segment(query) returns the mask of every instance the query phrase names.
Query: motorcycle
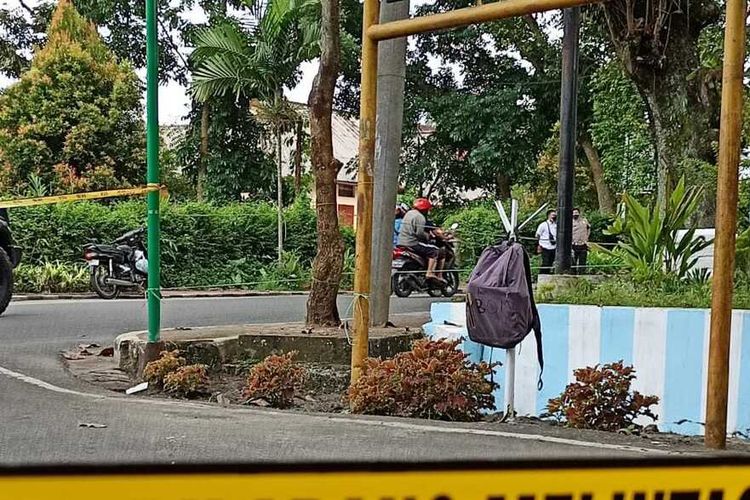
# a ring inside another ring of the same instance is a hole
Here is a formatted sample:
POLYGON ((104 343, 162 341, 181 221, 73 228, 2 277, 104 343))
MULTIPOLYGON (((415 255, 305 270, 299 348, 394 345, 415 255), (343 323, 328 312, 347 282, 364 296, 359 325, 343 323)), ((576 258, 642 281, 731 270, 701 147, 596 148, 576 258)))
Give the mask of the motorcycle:
POLYGON ((90 243, 84 246, 84 258, 89 266, 91 273, 91 286, 98 296, 104 299, 116 299, 124 288, 142 288, 147 279, 147 254, 143 239, 145 228, 140 228, 126 233, 109 244, 90 243))
MULTIPOLYGON (((444 250, 445 258, 442 268, 449 270, 443 272, 443 277, 446 283, 442 287, 433 281, 426 279, 427 260, 405 247, 395 247, 393 251, 391 287, 393 293, 402 298, 408 297, 414 292, 426 292, 433 297, 451 297, 457 293, 459 286, 459 275, 456 269, 456 248, 457 240, 451 232, 447 232, 442 239, 436 239, 436 244, 444 250)), ((459 225, 454 223, 450 228, 453 232, 459 225)))
POLYGON ((13 271, 19 263, 21 259, 21 252, 19 248, 14 246, 6 211, 0 208, 0 316, 5 311, 11 300, 13 289, 13 271))

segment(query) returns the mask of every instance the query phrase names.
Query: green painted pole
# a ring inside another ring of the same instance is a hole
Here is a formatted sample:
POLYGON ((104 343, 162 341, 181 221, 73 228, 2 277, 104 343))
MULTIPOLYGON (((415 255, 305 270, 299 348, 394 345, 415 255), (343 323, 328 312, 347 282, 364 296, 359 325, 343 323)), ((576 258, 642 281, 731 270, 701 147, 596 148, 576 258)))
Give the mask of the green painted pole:
MULTIPOLYGON (((149 186, 158 185, 160 181, 159 164, 158 86, 158 52, 157 29, 157 0, 146 0, 146 26, 147 44, 146 48, 147 64, 146 83, 147 91, 146 100, 147 142, 147 182, 149 186)), ((147 194, 148 262, 147 304, 148 310, 148 340, 153 343, 160 340, 160 301, 161 297, 160 280, 160 191, 152 191, 147 194)))

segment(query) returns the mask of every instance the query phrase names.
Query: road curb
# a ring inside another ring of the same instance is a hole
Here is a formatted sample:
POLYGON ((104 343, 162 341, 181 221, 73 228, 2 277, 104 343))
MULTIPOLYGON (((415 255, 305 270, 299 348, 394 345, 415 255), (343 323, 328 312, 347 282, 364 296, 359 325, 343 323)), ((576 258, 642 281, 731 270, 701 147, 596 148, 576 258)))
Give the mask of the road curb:
MULTIPOLYGON (((310 294, 306 291, 232 291, 222 292, 188 291, 164 291, 162 295, 164 299, 173 298, 210 298, 233 297, 262 297, 285 296, 301 296, 310 294)), ((69 294, 31 294, 13 295, 12 302, 36 301, 65 300, 97 299, 98 295, 91 293, 73 293, 69 294)), ((143 295, 121 295, 118 299, 143 299, 143 295)), ((340 295, 348 295, 352 292, 342 291, 340 295)))
MULTIPOLYGON (((304 296, 309 295, 309 291, 256 291, 248 290, 246 291, 229 291, 221 292, 193 291, 163 291, 162 295, 164 299, 177 298, 211 298, 254 297, 297 296, 304 296)), ((15 302, 64 300, 76 300, 97 299, 98 295, 91 293, 71 293, 69 294, 28 294, 14 295, 10 301, 15 302)), ((143 299, 143 295, 121 295, 117 300, 126 300, 143 299)), ((460 292, 453 297, 445 300, 452 302, 461 302, 464 297, 464 293, 460 292)), ((350 291, 340 291, 339 295, 349 296, 354 294, 350 291)))

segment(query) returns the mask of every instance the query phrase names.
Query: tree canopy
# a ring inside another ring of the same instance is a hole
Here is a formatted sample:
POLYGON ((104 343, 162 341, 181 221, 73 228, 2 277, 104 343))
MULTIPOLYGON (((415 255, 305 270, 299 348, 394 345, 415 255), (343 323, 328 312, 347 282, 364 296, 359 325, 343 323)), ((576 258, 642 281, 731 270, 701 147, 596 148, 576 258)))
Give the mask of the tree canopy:
POLYGON ((127 184, 141 179, 145 162, 140 82, 129 63, 119 62, 102 40, 93 25, 82 17, 68 0, 60 0, 49 24, 46 45, 35 53, 30 68, 21 75, 20 80, 0 94, 0 190, 22 189, 32 174, 52 186, 55 191, 72 191, 101 188, 127 184))

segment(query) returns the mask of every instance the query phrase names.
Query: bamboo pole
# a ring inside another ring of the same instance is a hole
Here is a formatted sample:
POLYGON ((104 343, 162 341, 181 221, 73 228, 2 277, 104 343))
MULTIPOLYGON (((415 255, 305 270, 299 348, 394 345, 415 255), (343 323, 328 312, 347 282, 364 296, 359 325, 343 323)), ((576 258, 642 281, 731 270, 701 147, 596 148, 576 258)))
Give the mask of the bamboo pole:
POLYGON ((502 1, 477 6, 464 8, 438 14, 379 24, 375 24, 364 28, 365 32, 372 40, 379 41, 439 30, 460 27, 479 23, 553 10, 599 3, 595 0, 500 0, 502 1))
POLYGON ((364 0, 360 116, 359 162, 357 182, 356 204, 357 208, 356 243, 354 289, 354 336, 351 363, 351 383, 357 382, 368 353, 370 317, 369 306, 371 264, 373 193, 373 171, 375 150, 376 112, 378 51, 377 42, 367 34, 369 29, 378 22, 379 0, 364 0))
POLYGON ((723 450, 726 446, 730 340, 738 190, 738 177, 740 153, 743 99, 743 74, 745 39, 746 0, 728 0, 726 6, 726 21, 724 47, 717 195, 716 230, 712 284, 712 298, 706 412, 705 446, 723 450))

